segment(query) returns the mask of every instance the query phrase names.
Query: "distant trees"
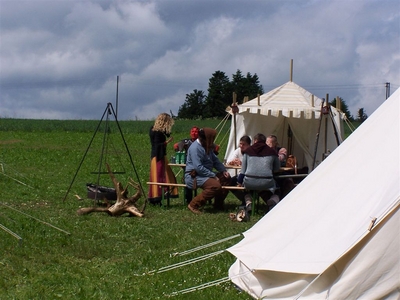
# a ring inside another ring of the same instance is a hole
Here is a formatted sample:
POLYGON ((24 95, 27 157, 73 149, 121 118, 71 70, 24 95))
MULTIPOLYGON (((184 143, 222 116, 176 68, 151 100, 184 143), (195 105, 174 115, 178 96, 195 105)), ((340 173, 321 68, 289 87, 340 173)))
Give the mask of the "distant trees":
POLYGON ((179 109, 178 114, 178 118, 184 118, 197 119, 201 118, 205 104, 205 96, 203 91, 199 91, 195 89, 192 93, 188 94, 186 94, 186 99, 184 103, 179 109))
POLYGON ((364 110, 364 108, 360 108, 359 110, 358 108, 358 113, 356 119, 356 121, 361 123, 365 121, 368 117, 364 110))
MULTIPOLYGON (((367 118, 368 117, 366 113, 365 112, 364 108, 362 108, 358 109, 357 116, 356 118, 353 117, 350 112, 346 103, 343 99, 339 97, 340 101, 340 107, 342 112, 345 113, 346 116, 348 120, 352 122, 355 121, 363 123, 367 118)), ((336 97, 335 99, 329 102, 329 103, 335 107, 337 107, 336 102, 336 97)))
POLYGON ((229 79, 224 72, 220 71, 216 71, 209 80, 208 94, 205 101, 205 105, 203 111, 203 118, 209 118, 223 116, 226 114, 225 110, 229 102, 232 98, 229 79))
POLYGON ((254 98, 259 94, 263 94, 263 87, 259 84, 259 79, 257 74, 252 75, 248 72, 244 78, 241 71, 237 69, 237 72, 232 75, 232 80, 231 82, 224 72, 220 71, 214 72, 209 80, 208 94, 206 97, 203 91, 195 90, 190 94, 187 93, 185 103, 178 109, 178 118, 193 119, 197 119, 201 117, 206 118, 217 118, 224 117, 226 113, 225 109, 232 104, 233 91, 237 96, 237 100, 241 102, 246 95, 250 99, 254 98))
MULTIPOLYGON (((354 121, 354 119, 350 112, 346 103, 343 99, 339 97, 340 101, 340 109, 346 116, 349 121, 354 121)), ((332 106, 333 106, 337 108, 336 98, 329 102, 332 106)))

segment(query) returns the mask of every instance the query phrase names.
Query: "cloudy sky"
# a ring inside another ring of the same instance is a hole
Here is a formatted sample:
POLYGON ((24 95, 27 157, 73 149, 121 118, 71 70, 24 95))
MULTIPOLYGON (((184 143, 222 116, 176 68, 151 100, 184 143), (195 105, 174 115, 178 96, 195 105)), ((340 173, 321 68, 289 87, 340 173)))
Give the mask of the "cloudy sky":
POLYGON ((354 117, 361 106, 369 116, 385 99, 386 92, 385 83, 389 81, 391 94, 400 86, 400 0, 158 0, 151 1, 65 0, 0 0, 0 117, 46 119, 100 119, 109 101, 116 107, 117 79, 119 75, 118 102, 118 120, 149 120, 163 112, 177 113, 186 96, 195 89, 207 92, 209 79, 215 71, 222 71, 231 79, 238 69, 244 73, 257 74, 266 92, 290 80, 290 59, 294 62, 293 81, 323 99, 327 93, 330 99, 339 96, 345 100, 354 117))

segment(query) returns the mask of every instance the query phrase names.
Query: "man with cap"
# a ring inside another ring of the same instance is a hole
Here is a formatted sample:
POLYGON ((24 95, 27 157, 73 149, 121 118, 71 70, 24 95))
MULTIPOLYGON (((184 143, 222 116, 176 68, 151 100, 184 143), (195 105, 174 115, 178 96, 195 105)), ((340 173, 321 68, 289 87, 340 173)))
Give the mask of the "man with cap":
POLYGON ((201 193, 193 198, 188 207, 193 213, 198 214, 202 212, 198 209, 205 205, 210 200, 215 197, 214 208, 219 209, 223 209, 223 202, 229 190, 223 190, 220 186, 229 185, 231 178, 224 165, 219 160, 217 156, 214 152, 215 147, 214 143, 217 131, 211 128, 203 128, 199 130, 198 139, 188 148, 185 173, 185 182, 188 187, 192 189, 199 187, 203 190, 201 193), (219 172, 217 173, 213 172, 214 167, 219 172))

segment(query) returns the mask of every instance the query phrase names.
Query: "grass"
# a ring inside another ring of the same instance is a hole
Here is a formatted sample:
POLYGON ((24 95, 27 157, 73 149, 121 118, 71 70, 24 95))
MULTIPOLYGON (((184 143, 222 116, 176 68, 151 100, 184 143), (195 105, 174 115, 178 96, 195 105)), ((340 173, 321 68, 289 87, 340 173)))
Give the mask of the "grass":
MULTIPOLYGON (((182 203, 182 190, 180 199, 172 200, 172 206, 168 209, 147 205, 144 218, 122 216, 117 218, 102 214, 80 216, 76 214, 77 209, 94 205, 93 200, 86 199, 86 182, 95 183, 101 156, 107 159, 114 171, 126 171, 115 176, 125 184, 129 177, 140 182, 146 192, 150 159, 150 147, 148 131, 152 121, 124 121, 119 123, 133 162, 132 166, 123 141, 115 122, 32 120, 0 119, 0 192, 0 224, 22 238, 21 242, 14 236, 4 230, 0 230, 0 299, 162 299, 174 292, 226 277, 235 258, 227 252, 201 262, 166 272, 149 275, 148 272, 209 253, 227 248, 241 240, 237 238, 183 257, 170 257, 171 253, 180 252, 244 232, 257 222, 263 215, 258 214, 247 223, 232 222, 228 218, 229 212, 235 212, 239 202, 233 195, 228 195, 225 212, 216 212, 208 205, 204 215, 193 215, 182 203), (86 200, 78 200, 75 195, 80 196, 86 200), (98 125, 100 130, 94 134, 98 125)), ((251 299, 247 294, 238 292, 229 281, 222 284, 187 294, 178 294, 175 299, 251 299)), ((217 127, 219 120, 187 121, 177 121, 173 128, 174 141, 188 137, 191 125, 217 127)), ((112 186, 108 175, 100 175, 99 184, 112 186)), ((221 144, 220 159, 226 148, 226 140, 221 144)), ((173 155, 172 145, 168 147, 168 157, 173 155)), ((140 207, 146 197, 142 197, 140 207)), ((226 127, 220 130, 225 133, 226 127)))
MULTIPOLYGON (((134 163, 132 167, 115 123, 110 124, 110 134, 103 134, 105 122, 101 123, 98 134, 94 135, 95 128, 99 125, 99 121, 64 121, 0 119, 0 161, 2 169, 0 175, 0 224, 21 237, 22 242, 4 230, 0 230, 0 299, 162 299, 174 292, 226 277, 230 266, 236 259, 227 252, 201 262, 166 272, 148 275, 150 271, 219 250, 225 249, 238 242, 238 238, 183 257, 170 257, 171 253, 180 252, 246 231, 262 216, 257 214, 249 223, 231 222, 228 218, 229 211, 234 213, 239 202, 230 194, 227 200, 226 212, 214 212, 211 206, 206 206, 206 213, 200 216, 194 215, 182 204, 182 198, 173 201, 169 209, 147 205, 144 218, 122 216, 117 218, 102 214, 76 215, 77 208, 92 206, 94 201, 86 198, 86 182, 96 182, 97 176, 92 171, 97 171, 101 156, 106 157, 115 171, 125 170, 127 174, 117 174, 117 178, 125 183, 129 177, 140 181, 146 192, 150 159, 150 145, 147 131, 152 122, 142 121, 128 121, 120 122, 122 132, 134 163), (78 200, 74 194, 79 195, 86 200, 78 200), (107 138, 104 149, 103 137, 107 138), (63 202, 70 185, 71 189, 63 202)), ((220 285, 187 294, 176 295, 175 299, 251 299, 247 294, 238 292, 229 281, 220 285)), ((215 127, 221 122, 217 120, 201 121, 177 121, 173 129, 174 141, 187 137, 192 125, 215 127)), ((101 175, 100 184, 111 186, 108 175, 101 175)), ((173 155, 173 149, 169 147, 169 156, 173 155)), ((221 146, 224 154, 226 145, 221 146)))

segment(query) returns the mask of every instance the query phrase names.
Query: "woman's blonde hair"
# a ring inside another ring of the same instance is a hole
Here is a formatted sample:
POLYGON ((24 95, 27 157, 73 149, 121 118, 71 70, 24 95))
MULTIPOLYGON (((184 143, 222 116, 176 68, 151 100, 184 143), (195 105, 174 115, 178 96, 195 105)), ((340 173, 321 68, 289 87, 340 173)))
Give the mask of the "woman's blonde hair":
POLYGON ((162 113, 158 115, 156 119, 153 127, 153 131, 161 131, 167 134, 170 134, 171 132, 172 127, 174 123, 174 121, 170 115, 166 113, 162 113))

